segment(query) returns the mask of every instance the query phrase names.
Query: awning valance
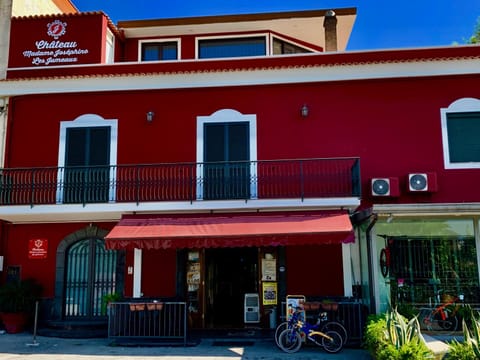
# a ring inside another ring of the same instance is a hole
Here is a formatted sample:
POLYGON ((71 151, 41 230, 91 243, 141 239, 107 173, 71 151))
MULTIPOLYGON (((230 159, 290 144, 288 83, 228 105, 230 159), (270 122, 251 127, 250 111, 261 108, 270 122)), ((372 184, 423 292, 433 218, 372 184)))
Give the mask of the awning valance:
POLYGON ((291 212, 287 213, 209 214, 191 216, 183 215, 125 215, 106 237, 106 245, 108 249, 131 249, 135 248, 146 249, 188 248, 229 247, 258 246, 277 246, 342 243, 354 242, 354 236, 351 222, 347 213, 343 212, 306 212, 299 213, 291 212))

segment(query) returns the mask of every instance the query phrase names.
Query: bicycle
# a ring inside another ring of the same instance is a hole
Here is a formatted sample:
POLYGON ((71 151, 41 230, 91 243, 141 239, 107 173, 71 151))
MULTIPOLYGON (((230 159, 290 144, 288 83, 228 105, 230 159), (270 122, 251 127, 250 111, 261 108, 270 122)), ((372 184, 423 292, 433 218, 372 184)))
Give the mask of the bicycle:
POLYGON ((438 305, 427 308, 421 308, 418 316, 421 327, 430 331, 444 331, 451 333, 457 330, 459 322, 457 315, 460 306, 457 302, 463 302, 464 298, 462 294, 455 296, 446 295, 443 302, 440 301, 440 290, 436 296, 438 305))
MULTIPOLYGON (((319 330, 324 333, 330 330, 333 330, 337 332, 341 335, 343 344, 346 344, 348 340, 348 333, 344 325, 337 321, 329 321, 328 316, 326 311, 320 311, 318 315, 316 325, 319 330)), ((277 326, 275 332, 274 337, 276 345, 280 348, 279 341, 279 337, 282 331, 283 331, 289 327, 289 321, 284 321, 277 326)))
POLYGON ((288 322, 288 326, 278 335, 278 345, 285 353, 293 353, 298 351, 301 347, 304 340, 301 334, 304 334, 306 340, 308 340, 319 346, 322 346, 325 351, 331 353, 336 353, 342 350, 344 344, 342 340, 342 336, 335 330, 326 330, 326 332, 320 331, 318 322, 315 324, 310 324, 303 320, 303 312, 301 308, 297 308, 292 315, 288 322))

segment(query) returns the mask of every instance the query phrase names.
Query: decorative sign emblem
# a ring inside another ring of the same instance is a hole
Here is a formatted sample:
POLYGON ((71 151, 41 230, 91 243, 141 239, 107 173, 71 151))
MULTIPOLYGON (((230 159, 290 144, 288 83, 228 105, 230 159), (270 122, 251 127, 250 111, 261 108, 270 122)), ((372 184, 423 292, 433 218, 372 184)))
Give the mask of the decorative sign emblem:
POLYGON ((31 64, 36 66, 63 65, 86 62, 82 58, 89 53, 89 49, 80 47, 76 40, 69 40, 65 41, 59 40, 60 37, 66 34, 67 23, 57 19, 47 24, 47 35, 52 38, 44 38, 35 41, 32 48, 23 50, 23 54, 24 58, 31 59, 31 64))
POLYGON ((48 248, 48 240, 46 239, 33 239, 29 240, 29 248, 28 255, 29 259, 45 259, 47 258, 48 248))
POLYGON ((66 33, 66 28, 67 24, 64 22, 59 21, 61 20, 56 20, 52 22, 47 24, 47 34, 57 40, 58 38, 66 33))

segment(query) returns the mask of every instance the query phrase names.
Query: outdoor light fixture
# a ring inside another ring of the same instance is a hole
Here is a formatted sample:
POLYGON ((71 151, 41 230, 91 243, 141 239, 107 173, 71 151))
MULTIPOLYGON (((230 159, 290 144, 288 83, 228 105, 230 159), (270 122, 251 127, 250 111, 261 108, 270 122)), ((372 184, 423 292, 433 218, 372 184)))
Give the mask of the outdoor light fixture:
POLYGON ((148 111, 146 114, 146 118, 147 122, 152 122, 155 114, 153 111, 148 111))
POLYGON ((0 99, 0 115, 1 115, 5 113, 6 113, 8 105, 7 104, 5 100, 4 99, 0 99))
POLYGON ((304 104, 301 109, 301 113, 302 117, 308 117, 309 113, 309 109, 307 105, 305 104, 304 104))

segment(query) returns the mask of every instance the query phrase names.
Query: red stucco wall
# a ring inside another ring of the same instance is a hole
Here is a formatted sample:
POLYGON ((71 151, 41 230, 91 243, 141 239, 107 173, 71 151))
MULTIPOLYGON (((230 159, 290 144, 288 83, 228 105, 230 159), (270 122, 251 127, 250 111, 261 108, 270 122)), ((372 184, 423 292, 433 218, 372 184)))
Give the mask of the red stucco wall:
POLYGON ((301 294, 307 296, 344 296, 343 279, 342 250, 341 245, 319 245, 317 246, 293 246, 287 247, 286 256, 287 294, 301 294))
POLYGON ((433 78, 359 81, 294 85, 256 86, 126 92, 112 92, 100 94, 72 94, 25 96, 12 99, 9 114, 8 147, 6 161, 7 167, 56 166, 58 159, 58 138, 60 121, 74 119, 83 114, 97 114, 107 119, 118 119, 118 164, 195 161, 196 143, 196 116, 211 114, 219 109, 230 108, 245 114, 257 114, 258 160, 270 159, 360 156, 364 201, 369 203, 370 177, 399 177, 401 182, 401 196, 397 199, 378 199, 374 201, 405 202, 435 202, 480 201, 480 192, 471 191, 478 180, 475 170, 444 170, 440 117, 440 109, 463 97, 480 97, 479 76, 466 77, 460 81, 456 78, 446 76, 433 78), (437 172, 439 192, 433 193, 419 193, 411 194, 406 191, 406 178, 409 172, 437 172), (311 112, 306 119, 299 115, 302 104, 308 104, 311 112), (148 124, 145 118, 146 111, 155 111, 155 120, 148 124))
MULTIPOLYGON (((43 297, 53 297, 54 293, 56 266, 56 258, 58 246, 63 239, 75 232, 85 228, 90 225, 86 223, 58 223, 56 224, 6 224, 4 228, 6 237, 5 248, 5 261, 4 265, 5 271, 8 266, 20 266, 20 275, 22 279, 30 278, 34 278, 39 281, 43 288, 43 297), (46 239, 48 242, 47 255, 45 259, 33 259, 29 258, 29 239, 46 239)), ((114 224, 96 224, 100 229, 110 230, 114 224)), ((6 271, 1 274, 6 277, 6 271)))

